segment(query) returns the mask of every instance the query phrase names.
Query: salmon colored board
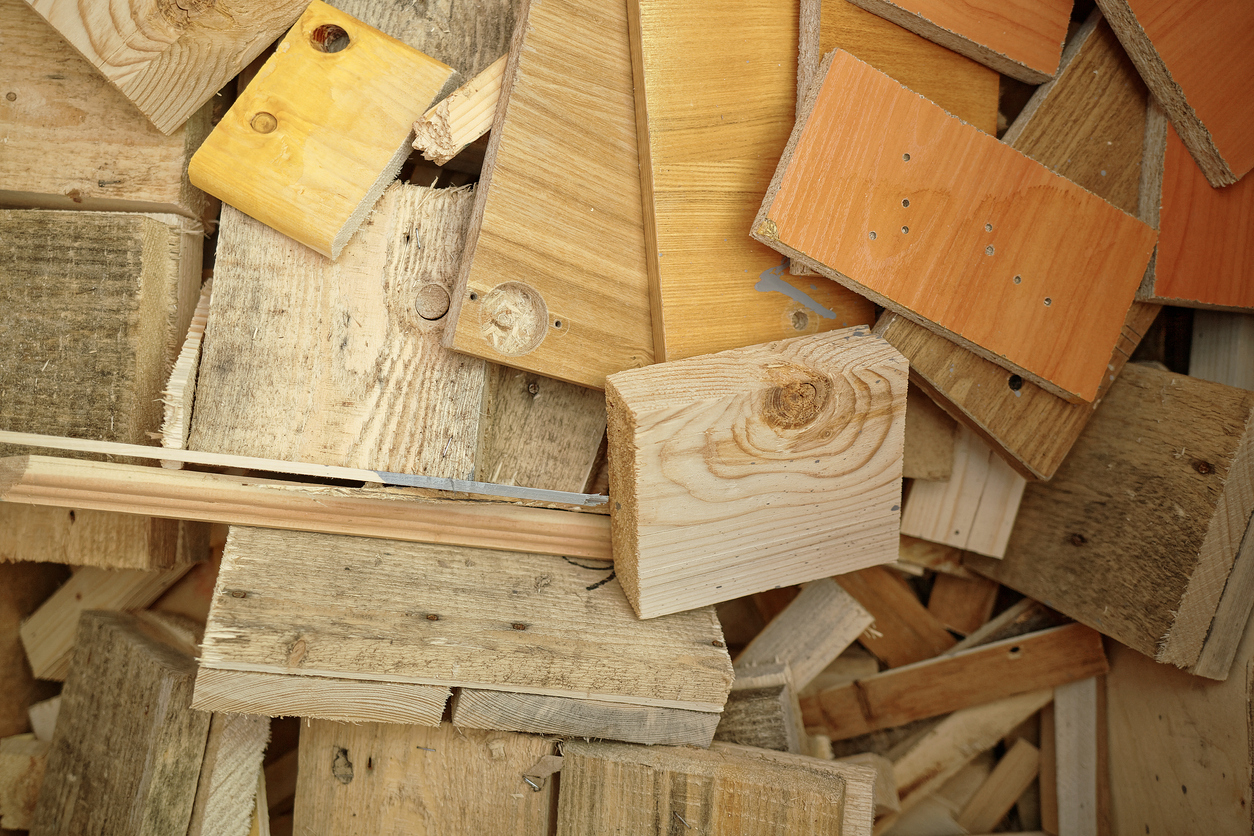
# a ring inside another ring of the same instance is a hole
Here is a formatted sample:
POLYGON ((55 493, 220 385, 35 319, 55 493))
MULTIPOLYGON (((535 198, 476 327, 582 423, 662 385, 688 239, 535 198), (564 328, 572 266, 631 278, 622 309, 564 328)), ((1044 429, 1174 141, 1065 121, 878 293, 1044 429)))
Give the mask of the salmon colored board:
POLYGON ((1157 237, 1152 228, 955 117, 844 51, 829 56, 797 124, 752 230, 754 237, 800 262, 1069 400, 1093 401, 1157 237))
POLYGON ((853 0, 859 6, 1000 72, 1028 83, 1039 84, 1053 76, 1059 65, 1073 0, 891 0, 853 0))
POLYGON ((1214 187, 1235 183, 1254 167, 1254 109, 1251 105, 1254 79, 1254 5, 1249 0, 1098 0, 1098 4, 1156 99, 1165 108, 1185 144, 1214 187))

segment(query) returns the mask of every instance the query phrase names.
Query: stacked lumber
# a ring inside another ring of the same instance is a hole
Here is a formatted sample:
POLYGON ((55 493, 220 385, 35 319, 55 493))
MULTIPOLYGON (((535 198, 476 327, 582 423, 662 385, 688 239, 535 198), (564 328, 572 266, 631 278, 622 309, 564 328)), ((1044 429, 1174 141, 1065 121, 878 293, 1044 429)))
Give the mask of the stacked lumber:
POLYGON ((1 0, 8 71, 0 97, 0 357, 0 829, 45 834, 687 833, 876 835, 1248 833, 1254 830, 1254 757, 1248 730, 1254 667, 1254 424, 1253 163, 1254 12, 1237 2, 902 0, 486 0, 445 5, 354 0, 93 7, 61 0, 1 0))

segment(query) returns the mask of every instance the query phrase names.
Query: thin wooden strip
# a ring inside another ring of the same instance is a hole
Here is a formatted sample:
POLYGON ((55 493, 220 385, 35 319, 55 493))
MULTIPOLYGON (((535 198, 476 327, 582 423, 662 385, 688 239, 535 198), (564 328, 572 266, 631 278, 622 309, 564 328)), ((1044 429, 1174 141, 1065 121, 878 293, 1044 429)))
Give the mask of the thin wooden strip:
MULTIPOLYGON (((164 413, 161 442, 163 447, 181 449, 185 447, 190 432, 193 402, 202 340, 209 313, 212 281, 210 279, 203 287, 183 344, 162 394, 164 413)), ((181 462, 163 462, 164 466, 176 469, 181 467, 181 462)))
POLYGON ((1056 686, 1054 703, 1056 764, 1059 832, 1081 836, 1095 836, 1099 833, 1098 800, 1099 767, 1098 762, 1098 716, 1097 677, 1056 686))
POLYGON ((999 761, 996 767, 959 814, 957 822, 970 833, 991 833, 1039 773, 1039 749, 1020 737, 999 761))
POLYGON ((953 646, 956 640, 920 602, 908 584, 890 570, 880 567, 873 567, 837 577, 836 582, 868 611, 876 621, 860 638, 860 642, 890 668, 901 667, 939 655, 953 646))
POLYGON ((414 123, 415 139, 412 147, 423 152, 424 158, 439 165, 445 165, 464 148, 488 132, 494 121, 508 55, 503 55, 483 71, 426 112, 414 123))

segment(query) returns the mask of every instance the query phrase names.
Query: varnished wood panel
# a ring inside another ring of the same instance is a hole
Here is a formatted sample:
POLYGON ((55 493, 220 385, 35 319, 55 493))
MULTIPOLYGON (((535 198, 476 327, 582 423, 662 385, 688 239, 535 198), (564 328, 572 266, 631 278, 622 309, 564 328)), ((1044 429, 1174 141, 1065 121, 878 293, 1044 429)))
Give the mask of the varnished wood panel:
POLYGON ((1072 400, 1094 399, 1156 237, 1153 229, 979 131, 964 124, 848 54, 837 51, 795 131, 753 228, 755 237, 881 303, 1072 400))

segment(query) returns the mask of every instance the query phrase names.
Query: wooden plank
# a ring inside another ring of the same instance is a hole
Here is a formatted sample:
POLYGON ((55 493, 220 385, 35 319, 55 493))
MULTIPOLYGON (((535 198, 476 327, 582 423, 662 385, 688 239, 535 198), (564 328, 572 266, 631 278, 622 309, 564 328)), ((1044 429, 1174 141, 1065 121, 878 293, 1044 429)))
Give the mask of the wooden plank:
POLYGON ((1091 678, 1056 687, 1054 703, 1056 776, 1059 835, 1096 836, 1099 832, 1098 801, 1098 720, 1097 678, 1091 678))
POLYGON ((1146 121, 1144 169, 1142 175, 1142 215, 1157 224, 1161 232, 1155 257, 1137 294, 1137 299, 1180 306, 1245 311, 1254 308, 1254 269, 1250 265, 1254 242, 1249 220, 1254 211, 1254 184, 1245 180, 1219 189, 1212 187, 1157 103, 1150 106, 1146 121))
POLYGON ((0 505, 0 560, 13 562, 20 561, 51 562, 109 569, 155 570, 172 568, 178 555, 176 546, 180 524, 175 520, 63 507, 58 508, 7 502, 0 505))
POLYGON ((1035 778, 1039 770, 1039 750, 1029 742, 1020 738, 1003 756, 993 771, 962 810, 957 821, 968 833, 991 833, 1035 778))
POLYGON ((1241 92, 1254 85, 1254 60, 1244 47, 1254 35, 1254 11, 1248 5, 1234 0, 1218 3, 1171 3, 1160 0, 1100 0, 1099 5, 1158 102, 1162 104, 1213 187, 1233 184, 1254 166, 1254 117, 1241 103, 1241 92))
POLYGON ((875 619, 868 610, 830 578, 822 578, 805 585, 797 598, 752 639, 735 660, 736 671, 776 662, 789 666, 796 689, 804 688, 863 633, 875 619))
POLYGON ((558 557, 233 527, 222 564, 201 658, 201 671, 222 670, 476 688, 712 712, 720 711, 731 684, 731 665, 712 607, 645 623, 634 617, 608 564, 590 564, 558 557))
POLYGON ((154 571, 128 570, 111 571, 84 566, 67 581, 22 624, 20 634, 32 671, 37 678, 64 681, 70 671, 80 614, 90 610, 128 610, 145 608, 188 571, 189 564, 185 563, 175 568, 154 571))
POLYGON ((453 69, 318 0, 313 1, 190 161, 189 176, 194 185, 328 257, 337 258, 411 151, 412 122, 458 77, 453 69))
POLYGON ((956 654, 887 671, 801 700, 807 726, 825 726, 834 741, 1047 687, 1051 687, 1105 672, 1107 665, 1099 634, 1083 625, 1068 625, 1027 636, 1013 638, 956 654))
POLYGON ((476 196, 466 253, 453 295, 452 317, 456 325, 445 333, 445 344, 461 352, 585 386, 602 388, 606 374, 653 363, 642 214, 625 6, 601 0, 570 0, 563 2, 523 3, 518 34, 501 84, 505 105, 497 110, 476 196))
POLYGON ((552 781, 535 790, 522 779, 525 772, 554 749, 553 740, 536 736, 458 728, 449 722, 432 728, 371 723, 355 724, 314 721, 302 728, 293 831, 310 836, 362 836, 402 832, 419 836, 471 836, 489 831, 507 836, 547 836, 551 830, 557 791, 552 781))
POLYGON ((35 739, 33 735, 27 733, 0 738, 0 828, 7 830, 29 830, 42 784, 51 745, 49 741, 35 739))
POLYGON ((868 752, 836 759, 841 763, 865 765, 875 770, 874 796, 876 817, 899 811, 899 803, 892 762, 885 757, 875 753, 868 752))
POLYGON ((441 101, 427 110, 414 124, 415 137, 412 148, 422 151, 424 158, 439 165, 445 165, 466 147, 484 135, 491 129, 495 116, 508 55, 504 55, 441 101))
POLYGON ((709 750, 571 741, 563 744, 562 790, 558 800, 557 836, 592 833, 672 834, 692 830, 714 836, 814 833, 850 834, 869 833, 872 821, 874 772, 870 768, 716 742, 709 750))
POLYGON ((900 469, 906 385, 905 362, 885 343, 857 329, 848 329, 618 373, 607 380, 612 535, 617 571, 634 609, 646 618, 895 560, 900 504, 900 469))
POLYGON ((375 0, 333 0, 332 5, 392 37, 456 69, 467 78, 477 75, 508 50, 518 17, 520 0, 466 0, 453 4, 396 4, 380 3, 375 0))
POLYGON ((971 555, 968 567, 1041 601, 1153 657, 1218 679, 1226 676, 1235 642, 1248 617, 1249 597, 1217 619, 1225 586, 1243 586, 1250 569, 1241 547, 1254 505, 1254 393, 1136 365, 1124 369, 1052 482, 1028 485, 1005 559, 997 562, 971 555), (1228 642, 1224 657, 1203 659, 1206 644, 1228 642))
POLYGON ((1037 3, 1019 1, 1009 5, 985 0, 977 0, 959 5, 929 0, 855 0, 857 5, 1004 74, 1030 84, 1041 84, 1054 75, 1058 68, 1072 6, 1070 0, 1049 0, 1037 3))
POLYGON ((1071 623, 1071 620, 1031 598, 1023 598, 972 632, 961 641, 945 651, 945 655, 952 655, 973 648, 1015 637, 1071 623))
POLYGON ((928 602, 928 610, 949 629, 963 636, 970 635, 989 620, 1000 588, 997 582, 978 577, 967 579, 939 573, 934 580, 928 602))
POLYGON ((118 7, 83 6, 68 0, 26 0, 30 5, 163 133, 172 133, 279 35, 294 22, 304 6, 299 0, 289 0, 260 7, 244 2, 230 2, 172 13, 158 4, 134 2, 118 7))
POLYGON ((435 497, 416 489, 350 488, 156 468, 31 456, 0 459, 0 501, 145 514, 159 517, 435 543, 603 559, 610 559, 610 525, 605 515, 470 498, 455 500, 435 497))
POLYGON ((887 568, 874 567, 836 577, 835 581, 875 618, 872 628, 863 633, 859 641, 890 668, 901 667, 936 656, 953 646, 956 641, 921 603, 907 583, 887 568))
POLYGON ((216 713, 212 716, 193 807, 187 832, 188 836, 212 836, 216 834, 239 833, 246 829, 256 807, 258 775, 262 773, 263 756, 270 737, 270 718, 248 715, 216 713))
POLYGON ((0 699, 0 734, 6 737, 27 731, 30 727, 27 714, 28 706, 56 695, 57 689, 53 683, 36 681, 27 663, 19 632, 21 622, 41 605, 70 574, 64 566, 52 564, 20 563, 16 564, 0 563, 0 681, 7 683, 0 699))
POLYGON ((948 480, 941 482, 921 481, 913 485, 903 504, 901 532, 905 535, 935 541, 957 548, 999 558, 1004 555, 1026 482, 973 432, 962 425, 956 436, 954 472, 948 480))
POLYGON ((902 535, 899 548, 898 565, 905 565, 960 577, 970 578, 976 576, 962 566, 962 551, 945 545, 902 535))
POLYGON ((997 72, 846 0, 806 0, 801 7, 798 84, 799 104, 826 54, 834 49, 842 49, 890 76, 903 85, 927 98, 957 117, 990 134, 996 135, 999 80, 997 72))
MULTIPOLYGON (((1038 89, 1003 138, 1009 145, 1128 212, 1137 212, 1142 139, 1147 91, 1104 19, 1094 14, 1071 39, 1059 77, 1038 89)), ((1026 478, 1050 479, 1093 412, 1091 406, 1068 403, 1034 384, 896 314, 885 314, 874 329, 910 358, 913 378, 949 413, 977 433, 1026 478)), ((1129 310, 1103 386, 1116 376, 1156 316, 1157 306, 1135 302, 1129 310)))
POLYGON ((1254 389, 1254 315, 1199 311, 1194 313, 1189 371, 1191 376, 1245 389, 1254 389))
POLYGON ((190 819, 210 724, 209 715, 189 709, 195 666, 194 659, 149 636, 136 619, 123 613, 86 613, 79 623, 76 657, 63 694, 63 704, 31 830, 32 836, 58 833, 161 834, 185 833, 190 819))
POLYGON ((947 480, 953 472, 956 423, 924 393, 916 386, 910 386, 908 392, 903 457, 903 477, 932 481, 947 480))
POLYGON ((1093 400, 1157 235, 1151 228, 928 102, 847 53, 835 52, 806 103, 752 229, 760 241, 933 330, 1071 400, 1093 400), (1107 256, 1099 262, 1079 257, 1076 247, 1099 247, 1107 256), (943 274, 951 293, 937 294, 930 290, 943 274), (999 173, 996 177, 965 177, 969 170, 999 173))
POLYGON ((798 690, 788 664, 778 662, 751 666, 741 666, 736 669, 736 677, 714 734, 716 740, 748 746, 797 754, 810 754, 798 700, 798 690))
POLYGON ((451 721, 460 728, 490 729, 562 736, 577 736, 651 744, 708 746, 723 715, 715 712, 646 705, 636 705, 600 700, 466 688, 458 688, 452 700, 451 721))
POLYGON ((784 0, 757 0, 732 7, 709 1, 699 4, 677 0, 633 0, 627 4, 631 24, 637 127, 652 310, 653 346, 657 361, 674 360, 790 337, 869 323, 874 315, 869 302, 832 283, 786 277, 780 256, 745 235, 753 219, 755 201, 764 193, 793 123, 796 85, 792 61, 798 45, 798 4, 784 0), (704 91, 694 100, 691 90, 704 91))
POLYGON ((0 51, 8 57, 4 96, 0 98, 0 122, 5 125, 5 152, 0 162, 0 205, 25 208, 72 209, 173 213, 207 224, 216 212, 207 196, 189 184, 186 173, 187 162, 210 129, 211 102, 188 114, 188 121, 165 136, 108 84, 86 60, 65 45, 64 39, 22 0, 2 0, 0 10, 6 24, 0 35, 0 51))

